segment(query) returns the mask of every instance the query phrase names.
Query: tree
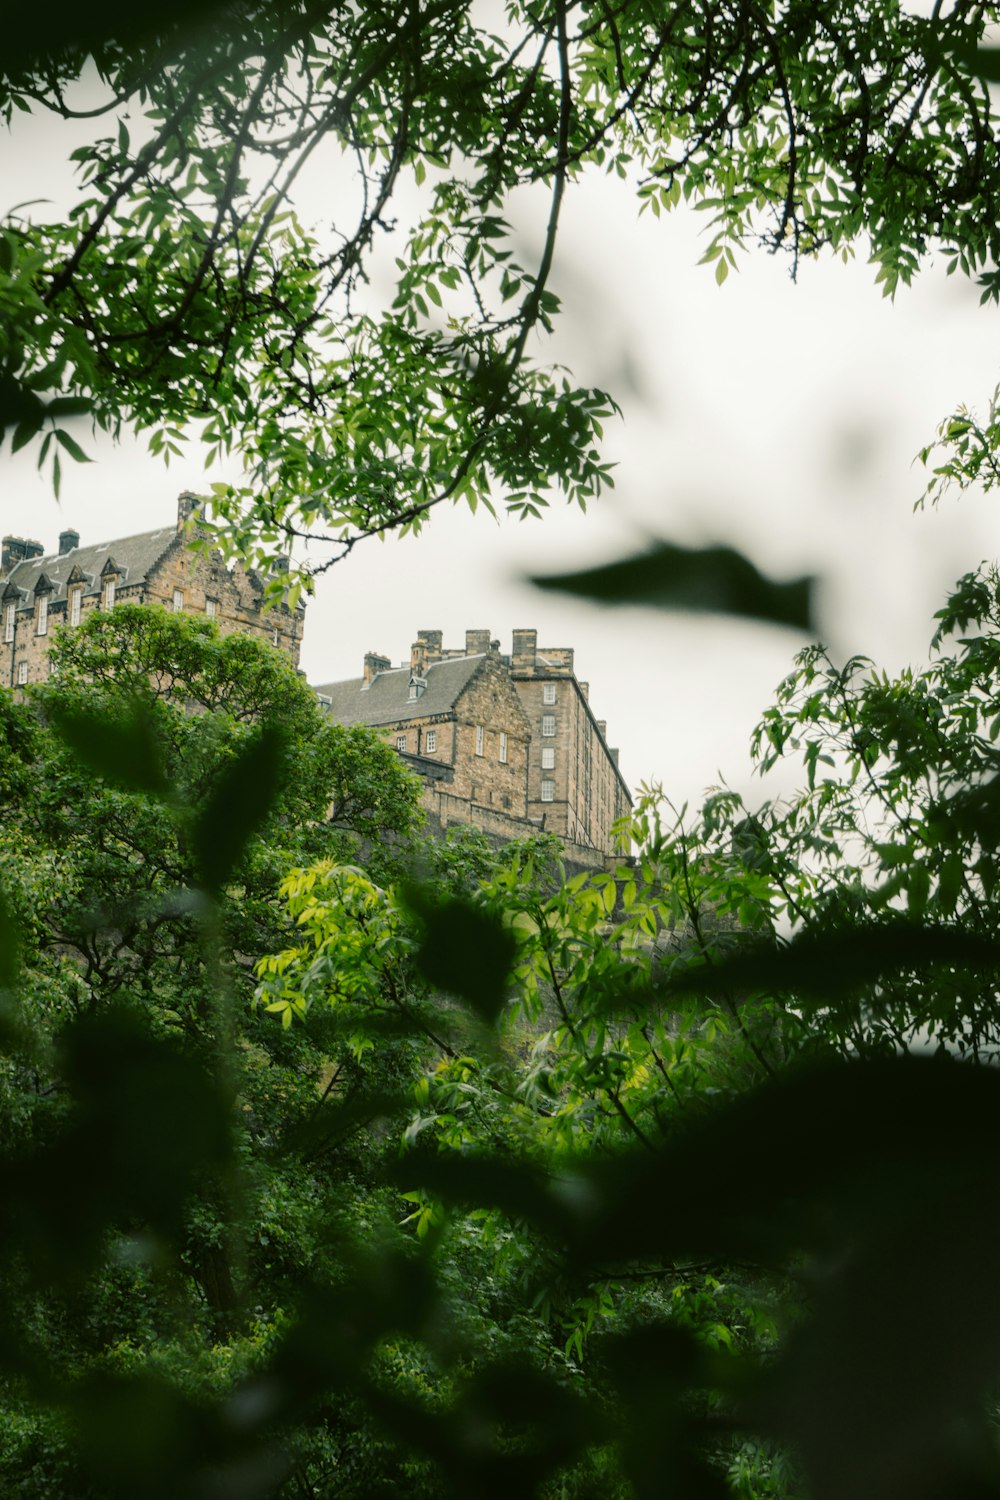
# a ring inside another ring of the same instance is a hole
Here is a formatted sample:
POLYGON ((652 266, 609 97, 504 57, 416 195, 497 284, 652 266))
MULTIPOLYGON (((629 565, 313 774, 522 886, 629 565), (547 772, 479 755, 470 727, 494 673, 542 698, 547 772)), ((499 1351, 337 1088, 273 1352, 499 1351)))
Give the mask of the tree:
MULTIPOLYGON (((620 1144, 659 1125, 648 1059, 668 1042, 665 1022, 648 1020, 653 1044, 602 1014, 619 981, 633 989, 651 961, 640 907, 622 924, 620 945, 606 941, 618 891, 612 878, 563 883, 553 840, 538 840, 500 859, 478 838, 430 847, 417 862, 433 883, 384 887, 352 863, 358 845, 323 818, 334 778, 358 809, 373 778, 380 798, 353 827, 381 831, 369 850, 383 880, 405 869, 415 790, 394 756, 375 739, 329 727, 309 692, 276 651, 242 637, 220 637, 210 622, 122 604, 56 641, 51 681, 22 700, 4 696, 4 938, 15 916, 19 954, 4 946, 0 1112, 0 1265, 4 1483, 23 1494, 166 1495, 238 1476, 242 1492, 370 1494, 381 1484, 439 1494, 441 1482, 539 1485, 555 1472, 584 1493, 589 1473, 620 1486, 608 1417, 586 1436, 581 1422, 609 1400, 583 1356, 600 1327, 665 1305, 717 1344, 744 1315, 739 1291, 665 1268, 632 1286, 565 1270, 541 1234, 496 1212, 451 1214, 421 1180, 423 1161, 499 1149, 542 1163, 620 1144), (283 782, 261 751, 280 715, 283 782), (556 1422, 539 1444, 526 1390, 556 1422), (498 1429, 485 1447, 469 1442, 489 1412, 498 1429), (509 1006, 504 974, 514 960, 519 1004, 509 1006), (374 766, 352 783, 362 739, 374 766), (400 1133, 409 1147, 396 1181, 400 1133)), ((732 1459, 720 1433, 715 1464, 732 1459)))
POLYGON ((433 507, 449 499, 536 514, 553 486, 583 505, 609 481, 596 443, 615 402, 535 360, 535 342, 559 312, 550 284, 562 202, 588 172, 613 172, 633 183, 643 206, 658 215, 685 199, 708 209, 714 231, 705 255, 720 282, 753 240, 799 259, 827 246, 846 255, 865 236, 887 294, 910 280, 929 246, 943 245, 996 296, 998 166, 988 89, 975 77, 976 51, 992 12, 962 3, 919 17, 886 0, 862 11, 846 2, 685 6, 668 14, 638 3, 510 5, 497 32, 461 0, 406 7, 283 4, 214 7, 211 25, 193 26, 187 3, 142 26, 110 3, 62 24, 46 47, 22 37, 5 56, 0 108, 95 119, 99 137, 75 151, 84 195, 63 220, 34 223, 23 206, 7 215, 0 238, 4 333, 2 417, 14 447, 37 442, 40 462, 82 452, 66 421, 84 415, 110 433, 148 432, 151 450, 168 456, 194 427, 212 456, 239 451, 249 482, 214 497, 228 544, 252 565, 290 535, 322 536, 328 564, 367 536, 420 527, 433 507), (295 195, 317 161, 328 171, 327 231, 301 222, 295 195), (534 259, 517 251, 521 204, 547 194, 546 227, 534 259))
MULTIPOLYGON (((803 653, 760 724, 755 749, 763 770, 792 752, 803 757, 806 784, 795 798, 751 811, 723 788, 696 814, 665 815, 654 794, 640 804, 636 830, 643 852, 634 878, 617 891, 599 879, 533 891, 522 867, 499 872, 474 898, 515 936, 513 1006, 493 1011, 475 965, 460 962, 450 986, 476 1014, 497 1016, 500 1053, 477 1056, 466 1042, 429 1072, 397 1176, 428 1235, 491 1234, 528 1263, 561 1318, 572 1295, 584 1417, 570 1445, 602 1460, 601 1483, 630 1493, 715 1495, 720 1469, 749 1492, 842 1496, 996 1494, 996 1335, 1000 1322, 992 1180, 998 1083, 994 1062, 997 1027, 996 729, 1000 578, 994 568, 964 577, 940 614, 931 667, 891 678, 858 659, 839 669, 816 647, 803 653), (977 1294, 928 1306, 928 1287, 960 1285, 975 1266, 977 1294), (609 1410, 624 1437, 614 1455, 601 1450, 609 1410), (516 1059, 518 1019, 534 1015, 526 1060, 516 1059), (733 1433, 757 1438, 746 1472, 733 1433), (626 1295, 638 1276, 648 1296, 626 1295), (607 918, 622 907, 610 944, 607 918)), ((305 940, 263 972, 303 1006, 327 1000, 313 952, 351 939, 317 886, 338 876, 322 869, 289 887, 305 940)), ((438 949, 433 917, 417 906, 425 955, 438 949)), ((539 1409, 558 1410, 549 1385, 535 1386, 539 1409)), ((510 1420, 514 1405, 497 1386, 497 1421, 510 1420)), ((378 966, 393 949, 382 945, 363 961, 378 966)))
POLYGON ((64 641, 57 676, 33 695, 39 714, 5 699, 4 726, 7 846, 31 828, 37 853, 5 882, 3 934, 0 1373, 6 1410, 4 1477, 29 1496, 59 1487, 89 1498, 239 1484, 247 1494, 364 1494, 405 1485, 419 1493, 659 1495, 667 1485, 697 1497, 996 1493, 991 1403, 1000 1315, 992 1197, 998 1082, 989 1060, 996 1032, 995 744, 998 577, 967 576, 940 617, 939 657, 927 671, 892 680, 806 652, 761 723, 761 758, 801 750, 808 784, 793 802, 749 811, 723 788, 697 817, 666 818, 652 795, 638 809, 639 859, 629 878, 563 877, 550 840, 492 859, 469 839, 431 852, 431 883, 342 863, 341 830, 327 829, 331 856, 301 868, 297 813, 311 778, 309 701, 288 702, 307 768, 282 794, 264 726, 238 718, 258 679, 289 672, 264 646, 225 707, 183 713, 162 691, 166 674, 185 701, 219 691, 219 652, 242 653, 207 625, 115 611, 64 641), (959 1286, 974 1264, 977 1295, 915 1318, 937 1276, 959 1286), (150 716, 164 727, 165 768, 150 758, 150 716), (102 631, 122 674, 101 666, 102 631))
MULTIPOLYGON (((355 1201, 381 1212, 371 1170, 381 1151, 366 1114, 327 1137, 324 1101, 349 1101, 354 1058, 323 1021, 290 1034, 254 1004, 254 956, 291 938, 277 890, 281 877, 306 858, 367 856, 383 874, 406 867, 419 823, 417 784, 373 733, 332 725, 282 654, 247 636, 220 636, 212 622, 124 604, 60 635, 52 646, 50 681, 23 698, 2 695, 3 953, 0 1082, 0 1173, 5 1201, 0 1221, 0 1382, 5 1410, 4 1483, 24 1494, 177 1493, 187 1431, 193 1442, 204 1410, 259 1361, 322 1243, 355 1201), (146 1442, 145 1423, 167 1423, 166 1447, 146 1442), (66 1418, 92 1430, 85 1444, 69 1440, 66 1418), (137 1436, 131 1450, 121 1431, 127 1407, 137 1436)), ((391 1045, 375 1071, 383 1081, 399 1069, 391 1045)), ((219 1462, 234 1447, 221 1422, 214 1439, 219 1462)))

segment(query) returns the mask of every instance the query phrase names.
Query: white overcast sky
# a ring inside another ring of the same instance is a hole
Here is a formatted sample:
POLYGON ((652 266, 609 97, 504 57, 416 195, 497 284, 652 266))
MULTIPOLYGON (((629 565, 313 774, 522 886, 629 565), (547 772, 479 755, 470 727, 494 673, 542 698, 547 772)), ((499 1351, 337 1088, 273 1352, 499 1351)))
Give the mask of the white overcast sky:
MULTIPOLYGON (((997 379, 998 315, 967 282, 945 278, 943 256, 892 304, 882 298, 865 261, 805 263, 794 286, 786 260, 751 251, 721 289, 700 259, 707 216, 682 210, 659 221, 643 215, 625 184, 596 177, 573 188, 567 204, 554 284, 565 305, 555 337, 536 350, 570 366, 577 379, 611 389, 625 416, 607 429, 606 454, 616 462, 616 488, 585 516, 556 506, 542 522, 511 523, 440 510, 421 538, 367 543, 321 579, 308 610, 302 665, 313 683, 357 675, 367 649, 403 660, 418 628, 441 628, 449 645, 463 641, 465 628, 489 628, 508 651, 512 628, 537 626, 540 644, 570 646, 629 782, 660 781, 674 801, 694 801, 721 776, 757 801, 766 790, 751 774, 747 745, 753 724, 805 639, 785 630, 639 609, 605 610, 539 593, 524 580, 528 573, 594 564, 627 551, 652 533, 690 544, 733 542, 775 577, 819 573, 821 634, 837 657, 862 651, 890 669, 926 661, 933 616, 951 581, 997 552, 999 499, 970 495, 916 516, 912 507, 925 482, 913 458, 955 403, 985 406, 997 379)), ((238 475, 232 470, 206 475, 197 449, 167 470, 132 439, 115 448, 75 431, 98 461, 85 467, 67 463, 59 505, 27 455, 0 454, 0 527, 37 538, 54 551, 59 530, 73 526, 88 543, 171 523, 179 490, 238 475)), ((0 156, 0 212, 30 197, 64 201, 71 188, 64 159, 75 143, 55 122, 20 117, 0 156)))

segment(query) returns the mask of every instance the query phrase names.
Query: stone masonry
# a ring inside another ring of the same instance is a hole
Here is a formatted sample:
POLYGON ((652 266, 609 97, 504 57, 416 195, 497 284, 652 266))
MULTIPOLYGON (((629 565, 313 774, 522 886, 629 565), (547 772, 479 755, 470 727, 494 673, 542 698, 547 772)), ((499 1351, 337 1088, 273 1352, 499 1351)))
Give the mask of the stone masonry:
POLYGON ((452 822, 468 822, 512 838, 538 831, 526 818, 529 733, 527 719, 503 661, 487 640, 487 650, 445 660, 431 661, 415 646, 409 663, 393 670, 388 658, 370 652, 365 658, 363 677, 317 687, 319 700, 340 723, 372 726, 424 781, 423 802, 433 821, 443 828, 452 822))
POLYGON ((543 830, 555 833, 586 862, 602 863, 617 852, 612 825, 630 811, 632 797, 618 767, 618 751, 607 746, 605 722, 596 719, 589 705, 588 685, 575 677, 573 651, 568 648, 538 648, 535 630, 515 630, 511 655, 500 654, 500 643, 485 630, 467 630, 464 648, 444 648, 442 631, 420 630, 407 662, 394 669, 389 658, 373 652, 365 657, 363 677, 316 689, 332 715, 343 723, 363 722, 374 725, 424 779, 424 803, 437 822, 466 821, 503 838, 543 830))
POLYGON ((58 553, 46 554, 40 542, 7 536, 3 539, 0 563, 0 683, 16 689, 48 677, 48 652, 56 626, 77 627, 93 610, 109 608, 122 601, 159 604, 169 610, 210 616, 224 634, 233 631, 255 635, 284 650, 297 667, 302 636, 304 606, 291 611, 285 605, 264 609, 264 580, 236 564, 227 568, 219 552, 192 551, 186 543, 197 524, 198 497, 188 493, 179 496, 176 526, 83 547, 75 530, 61 532, 58 553))

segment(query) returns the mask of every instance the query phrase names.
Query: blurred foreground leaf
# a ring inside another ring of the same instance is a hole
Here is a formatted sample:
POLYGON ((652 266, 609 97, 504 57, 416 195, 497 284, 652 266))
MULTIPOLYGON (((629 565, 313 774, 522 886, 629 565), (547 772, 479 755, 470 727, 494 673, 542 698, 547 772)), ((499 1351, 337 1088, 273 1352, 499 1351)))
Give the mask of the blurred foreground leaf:
POLYGON ((458 898, 440 899, 426 887, 408 886, 405 891, 406 902, 420 920, 423 929, 416 959, 421 971, 430 983, 461 998, 488 1024, 494 1023, 504 1005, 516 948, 512 935, 495 919, 468 901, 458 898))
POLYGON ((80 704, 64 704, 48 700, 45 713, 61 738, 88 768, 108 782, 128 791, 143 792, 156 797, 166 797, 168 789, 154 720, 147 705, 137 698, 125 703, 122 711, 114 716, 103 707, 80 704))
POLYGON ((658 992, 662 995, 693 994, 718 997, 737 992, 765 990, 826 997, 845 994, 859 986, 874 985, 881 977, 907 971, 932 969, 940 965, 981 966, 991 970, 1000 969, 1000 939, 982 936, 957 927, 927 927, 903 921, 882 927, 841 927, 827 933, 798 935, 782 947, 750 948, 727 960, 706 964, 698 961, 670 978, 658 992))
POLYGON ((266 725, 247 740, 236 757, 220 772, 208 802, 200 814, 194 832, 194 848, 203 886, 211 893, 218 893, 239 862, 250 840, 267 820, 279 792, 285 739, 280 729, 273 725, 266 725))
POLYGON ((721 546, 693 550, 665 542, 656 542, 643 553, 590 569, 561 574, 533 576, 532 583, 545 590, 575 594, 606 605, 647 605, 668 610, 705 611, 738 615, 811 632, 813 628, 811 596, 813 580, 807 577, 777 583, 761 574, 750 560, 732 548, 721 546))

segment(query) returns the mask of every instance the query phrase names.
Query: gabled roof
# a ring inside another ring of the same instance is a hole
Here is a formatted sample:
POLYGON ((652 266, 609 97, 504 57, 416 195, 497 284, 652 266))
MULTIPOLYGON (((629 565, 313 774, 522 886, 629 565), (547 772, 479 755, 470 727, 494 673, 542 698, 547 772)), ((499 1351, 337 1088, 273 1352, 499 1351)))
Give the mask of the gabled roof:
POLYGON ((15 588, 19 591, 23 606, 30 606, 37 584, 45 577, 51 586, 50 604, 66 597, 66 585, 71 580, 83 579, 86 593, 99 594, 101 575, 110 559, 116 568, 119 586, 144 580, 178 534, 175 527, 168 527, 126 538, 73 549, 69 552, 26 559, 20 562, 11 570, 4 593, 9 599, 15 588))
POLYGON ((425 669, 426 689, 415 701, 409 698, 411 671, 409 666, 377 674, 367 686, 362 678, 318 686, 313 690, 329 700, 328 713, 342 724, 383 725, 430 715, 444 715, 453 711, 459 697, 486 659, 484 654, 443 660, 425 669))

